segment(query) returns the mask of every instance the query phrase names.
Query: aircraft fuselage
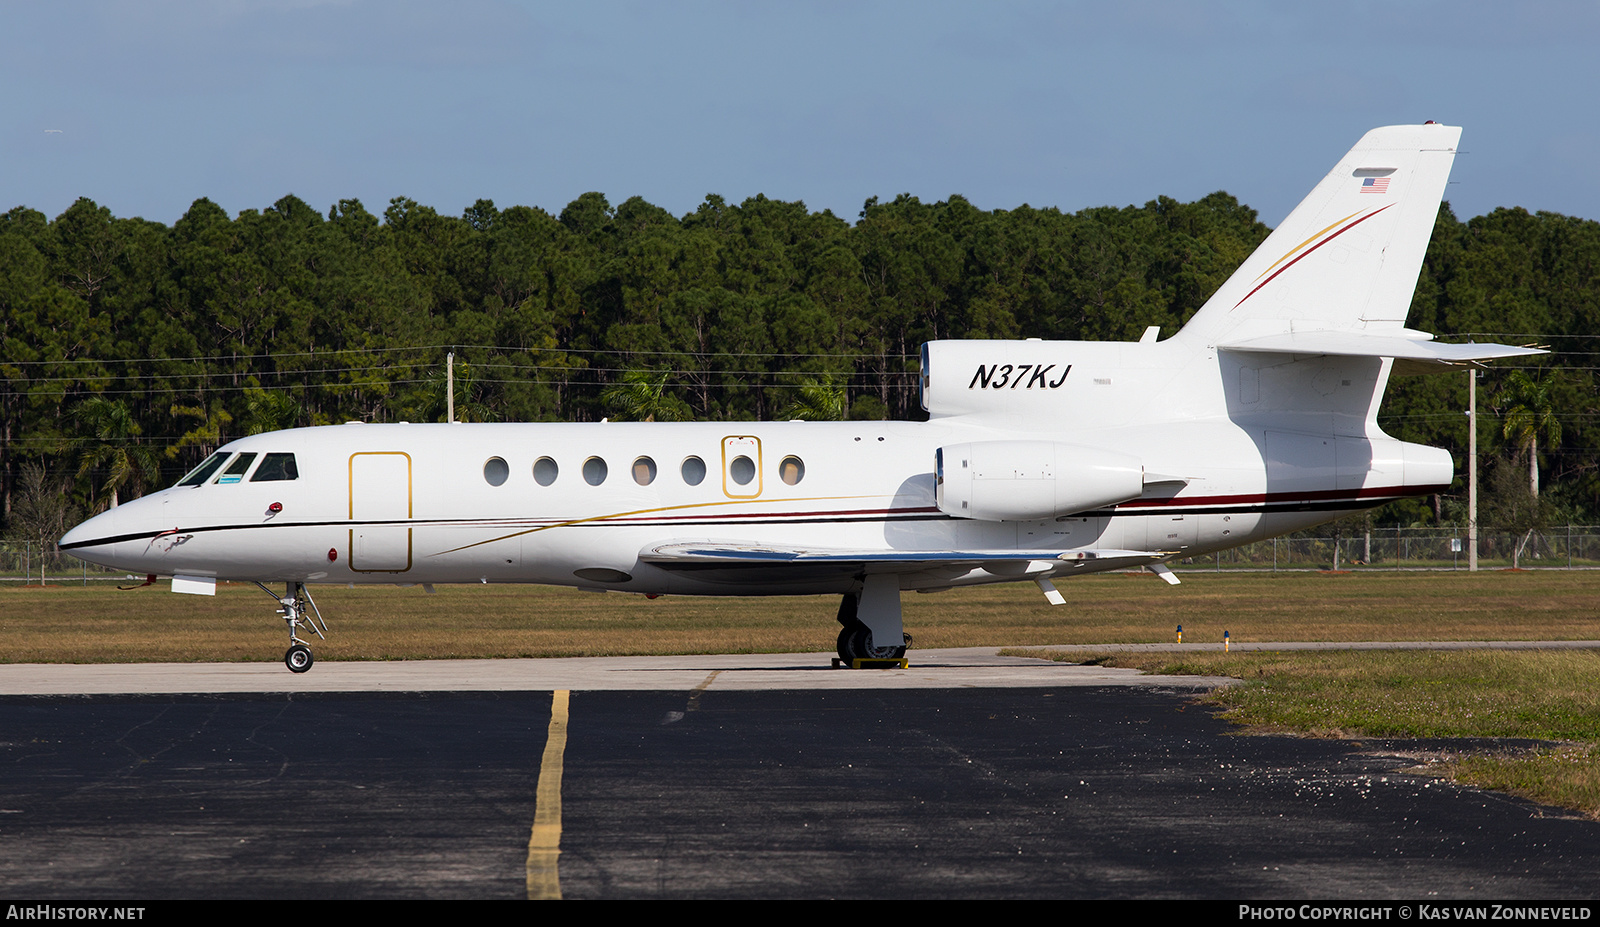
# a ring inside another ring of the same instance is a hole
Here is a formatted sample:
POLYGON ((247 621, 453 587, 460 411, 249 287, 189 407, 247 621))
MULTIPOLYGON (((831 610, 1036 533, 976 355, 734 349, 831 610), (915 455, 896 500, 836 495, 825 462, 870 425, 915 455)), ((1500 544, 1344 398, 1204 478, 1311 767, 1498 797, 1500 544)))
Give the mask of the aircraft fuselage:
MULTIPOLYGON (((1229 422, 1181 423, 1154 435, 1137 428, 1071 435, 1074 444, 1110 448, 1144 460, 1146 471, 1180 475, 1185 481, 1151 483, 1140 498, 1107 508, 1044 519, 989 521, 951 516, 935 505, 935 455, 938 448, 1015 436, 973 424, 938 422, 595 424, 413 424, 329 426, 246 437, 220 449, 225 458, 197 485, 174 487, 116 507, 76 529, 62 541, 76 556, 132 573, 311 583, 542 583, 679 595, 845 592, 851 577, 776 571, 755 576, 663 569, 641 558, 653 545, 691 541, 868 550, 1060 550, 1112 548, 1192 556, 1280 534, 1406 495, 1436 491, 1450 480, 1448 457, 1409 481, 1400 466, 1372 470, 1373 440, 1347 437, 1339 449, 1362 465, 1340 474, 1331 439, 1250 430, 1229 422), (253 480, 268 455, 293 454, 296 479, 253 480), (1316 454, 1304 444, 1326 440, 1330 454, 1316 454), (227 475, 246 453, 256 455, 238 474, 227 475), (1283 460, 1263 459, 1268 447, 1283 460)), ((934 588, 1019 578, 981 568, 941 566, 902 574, 902 589, 934 588)), ((1399 461, 1404 445, 1382 438, 1375 445, 1399 461)), ((1062 565, 1054 573, 1092 572, 1095 565, 1062 565)))

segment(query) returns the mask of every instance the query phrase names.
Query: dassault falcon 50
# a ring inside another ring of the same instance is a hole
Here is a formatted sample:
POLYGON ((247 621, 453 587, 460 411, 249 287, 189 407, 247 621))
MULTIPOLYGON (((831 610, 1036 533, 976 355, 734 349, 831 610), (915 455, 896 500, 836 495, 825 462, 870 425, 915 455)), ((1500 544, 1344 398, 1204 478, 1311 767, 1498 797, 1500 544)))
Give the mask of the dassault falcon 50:
POLYGON ((85 560, 138 574, 170 576, 176 592, 212 594, 218 580, 253 581, 271 594, 289 630, 288 668, 303 673, 314 659, 297 632, 325 628, 307 586, 321 583, 541 583, 652 594, 727 595, 835 594, 841 597, 837 651, 845 662, 904 657, 900 593, 1027 579, 1060 605, 1054 580, 1101 571, 1144 568, 1175 584, 1168 562, 1269 538, 1402 498, 1445 491, 1453 479, 1452 457, 1444 450, 1398 441, 1382 432, 1375 417, 1390 376, 1435 371, 1538 351, 1495 344, 1441 344, 1404 323, 1459 140, 1460 129, 1432 123, 1374 129, 1362 138, 1180 331, 1163 340, 1153 327, 1137 342, 937 341, 921 347, 922 422, 604 423, 566 424, 349 424, 253 435, 225 445, 172 487, 114 508, 70 530, 60 547, 85 560))

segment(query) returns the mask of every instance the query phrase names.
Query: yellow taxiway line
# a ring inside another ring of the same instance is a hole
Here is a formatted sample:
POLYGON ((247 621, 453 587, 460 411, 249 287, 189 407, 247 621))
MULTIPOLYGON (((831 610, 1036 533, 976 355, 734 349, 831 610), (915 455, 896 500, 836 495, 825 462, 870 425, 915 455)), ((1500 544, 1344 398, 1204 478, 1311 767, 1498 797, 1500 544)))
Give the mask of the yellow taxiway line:
POLYGON ((561 785, 568 724, 569 690, 554 690, 547 742, 542 758, 536 793, 535 815, 528 847, 526 866, 526 890, 528 900, 558 900, 562 898, 559 879, 558 861, 561 832, 561 785))

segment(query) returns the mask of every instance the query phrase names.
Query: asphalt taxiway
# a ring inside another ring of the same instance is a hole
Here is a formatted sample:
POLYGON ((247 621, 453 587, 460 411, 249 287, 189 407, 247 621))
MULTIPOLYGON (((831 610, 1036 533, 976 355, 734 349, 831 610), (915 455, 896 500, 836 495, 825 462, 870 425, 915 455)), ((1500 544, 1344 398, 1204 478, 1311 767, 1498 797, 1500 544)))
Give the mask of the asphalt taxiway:
POLYGON ((1504 796, 1458 787, 1414 770, 1430 754, 1464 744, 1240 736, 1194 697, 1217 680, 1163 677, 1000 656, 990 651, 920 652, 912 670, 837 672, 819 655, 556 661, 324 664, 297 678, 278 665, 142 667, 118 679, 110 667, 72 667, 74 683, 46 694, 33 667, 0 666, 0 884, 26 898, 980 898, 1590 898, 1600 857, 1600 825, 1504 796))
POLYGON ((909 669, 854 671, 834 669, 828 654, 761 654, 482 660, 439 660, 320 663, 304 674, 293 674, 277 663, 83 664, 0 664, 0 695, 353 692, 540 691, 560 689, 597 691, 810 689, 821 690, 1135 685, 1204 688, 1229 682, 1219 677, 1149 677, 1135 670, 1070 664, 1030 658, 1001 656, 994 647, 915 650, 909 669))

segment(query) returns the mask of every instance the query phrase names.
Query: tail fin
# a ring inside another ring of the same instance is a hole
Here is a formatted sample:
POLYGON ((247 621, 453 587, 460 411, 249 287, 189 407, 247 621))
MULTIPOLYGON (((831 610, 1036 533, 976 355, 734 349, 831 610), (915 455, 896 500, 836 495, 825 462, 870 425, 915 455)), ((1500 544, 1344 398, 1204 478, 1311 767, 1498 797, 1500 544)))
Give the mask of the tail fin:
POLYGON ((1432 124, 1383 127, 1368 132, 1175 336, 1191 343, 1213 345, 1275 335, 1313 331, 1398 334, 1405 320, 1460 137, 1461 128, 1432 124))

